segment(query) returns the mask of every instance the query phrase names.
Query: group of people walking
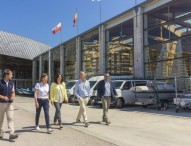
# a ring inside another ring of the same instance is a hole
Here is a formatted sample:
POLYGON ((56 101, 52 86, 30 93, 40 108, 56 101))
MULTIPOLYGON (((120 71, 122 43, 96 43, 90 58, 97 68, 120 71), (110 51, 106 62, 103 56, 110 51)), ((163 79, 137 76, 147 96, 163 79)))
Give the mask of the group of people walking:
MULTIPOLYGON (((61 108, 63 103, 67 103, 68 99, 66 91, 66 86, 64 80, 63 74, 57 73, 55 76, 54 82, 52 82, 50 88, 48 82, 48 74, 43 73, 40 78, 40 82, 35 85, 34 97, 36 110, 35 122, 36 130, 40 131, 39 123, 40 113, 43 106, 45 118, 47 131, 49 134, 53 132, 53 130, 50 126, 50 122, 49 111, 50 104, 54 105, 55 109, 55 113, 53 121, 56 126, 57 124, 61 130, 63 128, 61 114, 61 108)), ((12 71, 6 68, 3 73, 3 77, 0 83, 0 138, 3 138, 4 133, 2 129, 3 122, 5 113, 6 113, 8 123, 9 135, 10 133, 9 141, 15 141, 13 140, 19 137, 15 134, 13 121, 13 111, 14 113, 13 103, 15 96, 15 90, 13 82, 11 82, 12 75, 12 71)), ((90 124, 87 117, 86 108, 88 102, 90 98, 90 84, 86 77, 86 73, 82 71, 80 73, 80 78, 75 85, 75 95, 77 98, 80 106, 79 111, 76 118, 76 122, 83 122, 87 128, 90 124)), ((117 94, 113 84, 109 79, 109 73, 104 73, 104 79, 98 83, 97 93, 99 97, 100 97, 102 101, 103 113, 102 119, 107 125, 112 124, 108 117, 108 110, 110 105, 111 99, 115 97, 117 94)))

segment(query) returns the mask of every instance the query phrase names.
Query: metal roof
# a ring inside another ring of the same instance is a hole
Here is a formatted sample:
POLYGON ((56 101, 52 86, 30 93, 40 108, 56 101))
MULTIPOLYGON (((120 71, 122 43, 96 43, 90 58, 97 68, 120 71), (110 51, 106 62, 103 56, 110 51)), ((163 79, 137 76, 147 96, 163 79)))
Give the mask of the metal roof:
POLYGON ((0 31, 0 54, 10 56, 27 59, 32 60, 37 56, 51 49, 51 46, 49 46, 39 42, 33 40, 22 36, 17 35, 2 31, 0 31))

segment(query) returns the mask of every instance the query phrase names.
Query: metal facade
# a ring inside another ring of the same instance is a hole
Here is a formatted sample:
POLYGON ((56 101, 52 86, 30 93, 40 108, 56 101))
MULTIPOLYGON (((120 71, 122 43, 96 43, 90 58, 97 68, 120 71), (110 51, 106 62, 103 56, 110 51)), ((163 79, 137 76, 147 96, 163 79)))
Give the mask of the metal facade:
POLYGON ((41 54, 51 49, 51 46, 46 45, 42 43, 35 41, 25 37, 17 35, 2 31, 0 31, 0 54, 10 56, 27 59, 31 60, 40 54, 41 54))

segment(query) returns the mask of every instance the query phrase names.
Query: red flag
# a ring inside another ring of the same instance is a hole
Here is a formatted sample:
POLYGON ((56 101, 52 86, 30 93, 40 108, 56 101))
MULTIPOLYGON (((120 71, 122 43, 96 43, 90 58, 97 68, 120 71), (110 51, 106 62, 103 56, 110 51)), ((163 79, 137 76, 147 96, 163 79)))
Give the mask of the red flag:
POLYGON ((60 21, 57 25, 58 26, 55 26, 52 30, 53 35, 54 34, 57 33, 57 32, 62 30, 62 26, 60 21))
POLYGON ((74 17, 73 24, 73 26, 74 28, 77 22, 77 20, 78 14, 76 10, 74 17))

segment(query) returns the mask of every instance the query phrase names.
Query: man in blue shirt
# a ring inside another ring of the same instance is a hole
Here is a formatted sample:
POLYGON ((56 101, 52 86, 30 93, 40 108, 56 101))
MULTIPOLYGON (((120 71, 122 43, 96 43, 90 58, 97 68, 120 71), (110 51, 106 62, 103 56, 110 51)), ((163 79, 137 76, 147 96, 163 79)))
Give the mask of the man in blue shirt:
POLYGON ((4 79, 0 80, 0 138, 3 138, 4 133, 2 129, 3 122, 5 113, 6 113, 7 117, 8 126, 10 137, 9 135, 9 140, 12 141, 17 138, 19 137, 17 136, 19 135, 15 134, 14 127, 13 118, 14 112, 14 108, 12 102, 14 101, 15 95, 15 91, 13 82, 10 81, 13 75, 12 76, 12 71, 8 69, 5 69, 3 73, 3 78, 4 79))
POLYGON ((117 93, 112 82, 111 81, 110 79, 109 81, 109 75, 110 74, 106 73, 104 75, 104 80, 100 81, 98 84, 97 93, 100 98, 101 98, 102 102, 103 111, 103 115, 102 117, 104 123, 105 121, 107 126, 108 125, 111 123, 108 118, 108 110, 111 102, 111 98, 116 98, 114 97, 118 94, 117 93))
POLYGON ((78 99, 78 101, 80 105, 80 107, 79 112, 77 117, 76 122, 80 122, 81 116, 83 116, 84 124, 85 122, 85 127, 88 127, 89 125, 88 120, 87 122, 86 106, 89 100, 90 96, 90 84, 88 80, 86 80, 86 76, 85 72, 81 71, 80 74, 80 78, 75 85, 75 95, 78 99))

